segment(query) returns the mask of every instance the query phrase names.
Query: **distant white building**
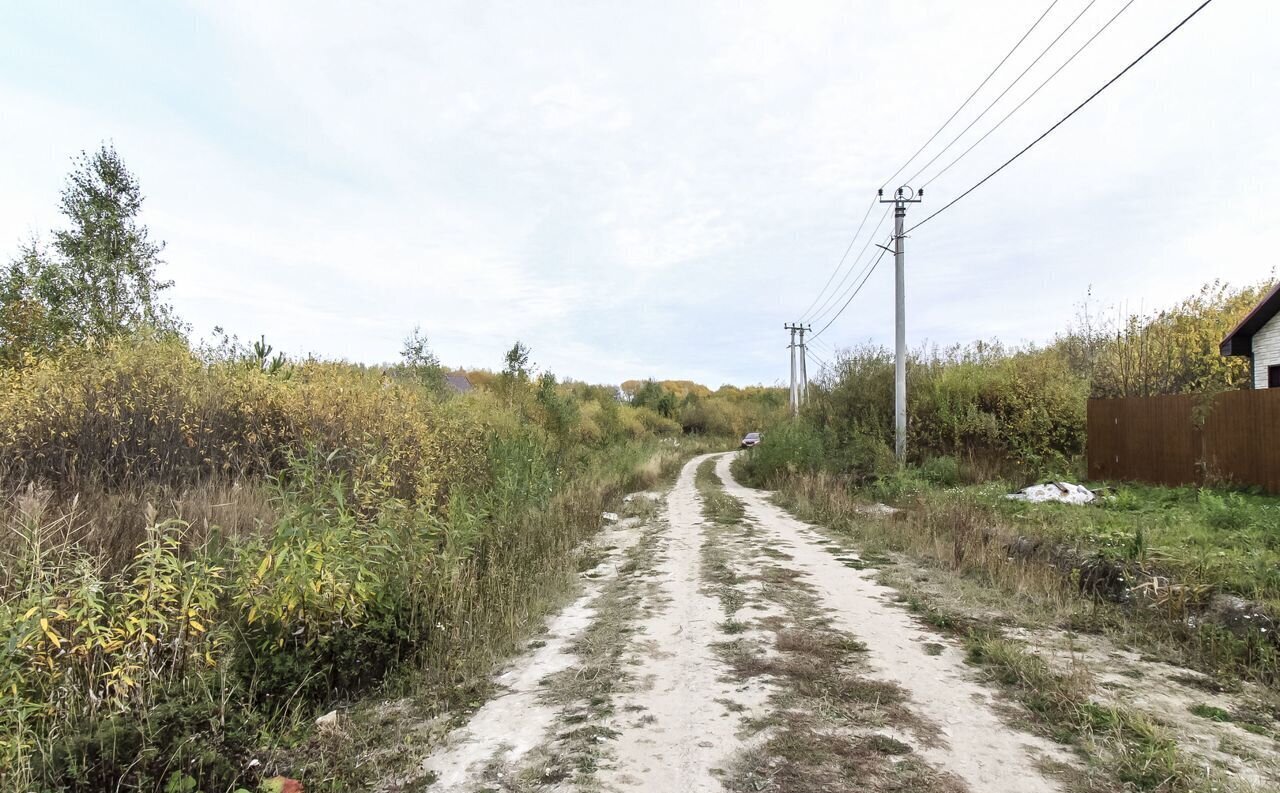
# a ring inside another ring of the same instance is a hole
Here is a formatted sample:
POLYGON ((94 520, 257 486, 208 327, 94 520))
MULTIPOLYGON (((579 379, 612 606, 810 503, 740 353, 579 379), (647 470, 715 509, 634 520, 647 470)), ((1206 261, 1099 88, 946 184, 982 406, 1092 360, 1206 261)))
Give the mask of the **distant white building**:
POLYGON ((1227 336, 1221 344, 1220 351, 1225 356, 1242 356, 1251 358, 1253 388, 1280 388, 1280 284, 1277 284, 1243 320, 1227 336))

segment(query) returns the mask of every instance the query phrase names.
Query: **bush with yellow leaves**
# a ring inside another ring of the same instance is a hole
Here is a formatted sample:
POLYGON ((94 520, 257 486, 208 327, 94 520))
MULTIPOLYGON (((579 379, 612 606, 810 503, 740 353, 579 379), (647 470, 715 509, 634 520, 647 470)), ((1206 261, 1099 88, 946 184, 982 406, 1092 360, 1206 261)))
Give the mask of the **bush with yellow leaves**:
POLYGON ((657 441, 681 428, 650 410, 621 403, 607 389, 557 384, 551 377, 449 399, 377 368, 312 360, 268 370, 233 358, 205 359, 177 338, 137 337, 67 352, 0 372, 0 476, 9 497, 0 510, 0 790, 158 790, 190 780, 202 790, 247 783, 245 764, 267 732, 304 722, 314 711, 375 684, 395 665, 411 662, 430 679, 452 681, 475 674, 515 643, 528 621, 549 605, 574 571, 574 550, 627 488, 649 487, 682 458, 673 445, 657 441))

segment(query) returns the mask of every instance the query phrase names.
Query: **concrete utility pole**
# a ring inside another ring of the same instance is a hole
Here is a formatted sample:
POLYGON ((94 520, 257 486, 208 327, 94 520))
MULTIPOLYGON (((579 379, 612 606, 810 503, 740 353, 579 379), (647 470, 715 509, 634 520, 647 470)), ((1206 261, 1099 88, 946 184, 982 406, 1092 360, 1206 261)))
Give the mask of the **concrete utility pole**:
POLYGON ((794 326, 784 325, 784 329, 790 330, 790 340, 788 347, 790 358, 790 375, 789 408, 793 417, 798 415, 797 384, 797 372, 795 352, 796 348, 795 340, 796 336, 796 332, 794 326))
POLYGON ((801 325, 798 330, 799 336, 799 363, 800 367, 799 388, 799 402, 802 406, 807 403, 807 350, 804 339, 804 335, 807 329, 801 325))
POLYGON ((895 457, 900 465, 905 462, 907 421, 906 376, 905 280, 904 222, 908 203, 920 203, 923 197, 923 190, 917 192, 908 186, 898 187, 894 198, 887 200, 883 198, 883 188, 878 191, 879 203, 893 203, 895 220, 894 248, 895 262, 895 395, 894 402, 895 424, 895 457))
POLYGON ((791 336, 788 348, 790 352, 790 395, 789 404, 793 418, 798 415, 800 406, 807 399, 807 372, 805 360, 806 354, 806 349, 804 341, 804 333, 811 328, 798 324, 784 325, 784 329, 790 331, 791 336), (799 341, 797 344, 797 333, 799 333, 799 341))

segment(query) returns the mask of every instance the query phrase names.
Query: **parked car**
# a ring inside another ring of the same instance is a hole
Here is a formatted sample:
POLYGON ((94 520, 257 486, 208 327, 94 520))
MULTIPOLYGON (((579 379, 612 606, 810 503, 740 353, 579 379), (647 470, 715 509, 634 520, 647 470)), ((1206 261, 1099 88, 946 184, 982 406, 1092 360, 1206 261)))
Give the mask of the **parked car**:
POLYGON ((751 448, 758 445, 762 439, 760 432, 748 432, 741 442, 741 448, 751 448))

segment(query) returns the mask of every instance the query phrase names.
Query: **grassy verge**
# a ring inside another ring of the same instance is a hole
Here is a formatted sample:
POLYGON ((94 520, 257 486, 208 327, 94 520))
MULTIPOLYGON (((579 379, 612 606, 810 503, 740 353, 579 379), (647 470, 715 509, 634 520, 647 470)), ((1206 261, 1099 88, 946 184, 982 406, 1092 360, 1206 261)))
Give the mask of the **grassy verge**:
POLYGON ((1085 676, 1054 673, 1042 658, 1026 650, 1022 644, 985 631, 970 631, 965 637, 969 661, 983 669, 993 681, 998 683, 1031 713, 1039 730, 1058 740, 1076 745, 1090 762, 1085 768, 1061 767, 1072 790, 1091 793, 1106 791, 1158 791, 1162 793, 1208 793, 1225 790, 1221 779, 1210 774, 1180 750, 1177 742, 1165 727, 1136 710, 1097 703, 1090 697, 1091 683, 1085 676))
MULTIPOLYGON (((1190 629, 1161 609, 1111 603, 1082 591, 1079 582, 1048 562, 1012 556, 1000 536, 1012 536, 1013 527, 1003 521, 1001 507, 984 503, 965 491, 934 491, 899 500, 905 511, 888 516, 867 509, 867 499, 820 477, 796 477, 782 483, 777 499, 807 520, 831 526, 873 552, 896 552, 902 563, 881 573, 882 580, 900 590, 908 607, 932 628, 956 636, 965 646, 969 660, 1026 709, 1010 717, 1042 734, 1075 747, 1085 759, 1084 765, 1053 765, 1070 790, 1091 793, 1154 791, 1161 793, 1207 793, 1240 789, 1223 774, 1210 770, 1196 747, 1183 746, 1174 727, 1140 709, 1119 704, 1098 689, 1099 683, 1077 665, 1056 669, 1024 642, 1010 638, 1019 629, 1103 632, 1118 645, 1177 662, 1194 660, 1224 686, 1238 687, 1241 675, 1264 681, 1273 681, 1266 668, 1248 658, 1245 641, 1190 629)), ((1267 729, 1272 720, 1247 714, 1252 730, 1267 729)))
MULTIPOLYGON (((337 475, 323 458, 300 458, 260 496, 255 486, 240 488, 271 507, 273 526, 241 538, 224 538, 215 531, 191 545, 185 523, 152 519, 145 542, 121 569, 108 575, 83 546, 67 540, 55 545, 33 538, 16 567, 10 567, 2 607, 14 642, 0 652, 0 675, 17 702, 0 718, 1 789, 209 789, 249 785, 277 773, 303 778, 309 790, 358 790, 363 776, 348 752, 335 751, 335 735, 312 727, 315 716, 374 690, 384 696, 415 692, 422 713, 462 708, 484 696, 484 681, 496 660, 510 654, 547 611, 565 601, 577 571, 576 546, 599 527, 601 511, 619 509, 623 492, 648 488, 669 477, 696 447, 652 440, 593 450, 566 471, 545 444, 516 437, 493 442, 487 472, 473 487, 455 486, 446 511, 399 499, 370 479, 337 475)), ((32 533, 49 530, 38 514, 18 511, 14 519, 32 533)))
MULTIPOLYGON (((337 736, 307 729, 305 740, 280 753, 279 767, 307 782, 308 789, 341 793, 359 790, 404 768, 407 760, 419 759, 490 696, 492 672, 530 641, 546 615, 566 604, 578 590, 578 573, 593 566, 599 559, 579 553, 581 544, 600 526, 600 511, 613 510, 638 517, 653 516, 652 502, 645 498, 623 504, 621 494, 669 486, 687 458, 701 451, 701 445, 689 444, 673 453, 663 448, 629 466, 593 465, 594 476, 616 473, 606 499, 579 491, 575 497, 592 499, 581 509, 585 519, 577 526, 549 520, 568 541, 528 570, 538 581, 493 580, 493 589, 475 602, 488 602, 491 609, 503 608, 506 593, 520 602, 520 613, 502 621, 503 630, 469 646, 458 646, 448 664, 429 662, 425 657, 400 669, 376 693, 351 709, 350 728, 337 736), (387 714, 382 700, 389 695, 400 700, 409 712, 387 714)), ((614 641, 629 633, 638 601, 633 589, 651 565, 652 530, 628 552, 617 578, 606 587, 595 607, 597 617, 572 650, 584 660, 570 672, 548 681, 547 700, 566 708, 564 732, 555 745, 541 748, 542 767, 527 769, 509 782, 527 787, 570 777, 588 776, 594 770, 592 749, 599 738, 585 722, 607 710, 609 686, 622 684, 623 679, 613 677, 623 641, 614 641), (581 704, 580 713, 569 706, 581 704)))
MULTIPOLYGON (((802 517, 850 535, 868 552, 896 551, 961 575, 991 592, 994 600, 1016 599, 1040 621, 1080 631, 1103 633, 1125 644, 1224 679, 1224 683, 1244 679, 1275 687, 1280 681, 1280 652, 1266 605, 1243 606, 1222 596, 1244 592, 1270 599, 1275 594, 1269 570, 1257 570, 1246 558, 1248 541, 1228 532, 1218 539, 1203 527, 1203 495, 1193 504, 1183 492, 1162 508, 1159 489, 1139 488, 1119 491, 1129 494, 1098 506, 1030 505, 1007 501, 1005 486, 956 487, 932 484, 916 474, 894 486, 899 513, 881 517, 868 509, 875 492, 852 487, 844 480, 824 474, 795 474, 777 482, 776 500, 802 517), (1125 536, 1129 541, 1101 544, 1096 538, 1125 536), (1142 493, 1147 509, 1127 508, 1142 493), (1235 610, 1219 616, 1223 602, 1235 610), (1211 545, 1194 547, 1191 536, 1211 545)), ((1273 500, 1232 501, 1239 510, 1252 510, 1249 525, 1264 523, 1273 500)), ((1248 531, 1280 531, 1256 527, 1248 531)))

